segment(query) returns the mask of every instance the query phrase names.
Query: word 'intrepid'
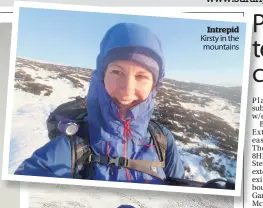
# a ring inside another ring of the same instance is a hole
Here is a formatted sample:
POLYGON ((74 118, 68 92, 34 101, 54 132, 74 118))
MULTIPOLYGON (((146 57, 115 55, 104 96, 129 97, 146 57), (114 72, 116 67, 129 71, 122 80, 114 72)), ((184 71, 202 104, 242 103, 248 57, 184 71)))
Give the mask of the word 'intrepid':
POLYGON ((228 28, 211 27, 209 27, 208 25, 207 29, 207 33, 224 33, 228 34, 233 33, 239 33, 239 26, 228 28))

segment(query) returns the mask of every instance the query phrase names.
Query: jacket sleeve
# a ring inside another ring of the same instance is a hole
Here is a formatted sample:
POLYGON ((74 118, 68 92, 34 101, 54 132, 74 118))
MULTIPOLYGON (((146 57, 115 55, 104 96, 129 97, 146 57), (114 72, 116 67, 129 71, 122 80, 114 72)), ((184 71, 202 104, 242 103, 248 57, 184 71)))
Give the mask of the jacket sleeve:
POLYGON ((54 177, 71 178, 70 170, 71 172, 71 153, 70 142, 68 138, 64 137, 58 137, 53 139, 43 146, 35 151, 30 158, 26 159, 22 163, 15 172, 14 174, 19 175, 41 176, 48 177, 54 177))
POLYGON ((168 129, 164 127, 164 131, 167 136, 167 140, 166 159, 165 163, 166 161, 165 173, 167 177, 178 178, 184 178, 184 168, 177 146, 175 142, 175 140, 172 134, 168 129))

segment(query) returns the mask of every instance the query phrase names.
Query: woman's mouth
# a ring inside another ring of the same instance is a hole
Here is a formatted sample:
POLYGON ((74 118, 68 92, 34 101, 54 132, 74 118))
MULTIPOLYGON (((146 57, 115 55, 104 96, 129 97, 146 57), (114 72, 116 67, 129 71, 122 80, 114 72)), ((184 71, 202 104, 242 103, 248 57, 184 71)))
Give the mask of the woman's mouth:
POLYGON ((126 105, 130 104, 134 101, 124 101, 126 100, 122 101, 123 100, 117 102, 121 103, 119 104, 126 105))
POLYGON ((119 100, 115 99, 115 100, 119 107, 120 106, 125 107, 126 106, 130 106, 136 103, 136 100, 132 101, 126 100, 119 100))

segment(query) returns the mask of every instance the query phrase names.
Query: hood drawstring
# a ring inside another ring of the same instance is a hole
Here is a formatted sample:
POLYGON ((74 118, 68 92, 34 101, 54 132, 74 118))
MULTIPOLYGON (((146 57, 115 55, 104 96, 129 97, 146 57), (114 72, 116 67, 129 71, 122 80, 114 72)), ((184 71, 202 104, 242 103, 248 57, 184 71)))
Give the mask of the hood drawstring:
POLYGON ((124 136, 128 138, 134 143, 135 143, 132 137, 131 133, 130 124, 131 120, 134 120, 132 119, 128 120, 125 120, 124 123, 124 136))
POLYGON ((140 138, 139 140, 143 146, 150 147, 154 147, 156 145, 152 144, 145 144, 140 138))
MULTIPOLYGON (((127 135, 129 139, 135 144, 135 142, 133 138, 132 137, 130 127, 130 123, 133 119, 134 121, 134 118, 132 118, 128 120, 124 120, 121 116, 119 111, 118 110, 118 115, 120 119, 120 120, 124 122, 124 138, 126 142, 127 135)), ((152 144, 146 144, 140 139, 139 138, 140 143, 144 146, 149 147, 153 147, 156 145, 152 144)))
MULTIPOLYGON (((131 138, 131 140, 135 145, 135 142, 131 135, 130 124, 131 120, 134 120, 132 119, 128 120, 122 120, 124 123, 124 134, 127 138, 127 135, 130 140, 131 138)), ((146 144, 140 139, 139 138, 140 143, 144 146, 149 147, 153 147, 156 145, 152 144, 146 144)))
POLYGON ((119 111, 118 110, 118 115, 120 119, 120 120, 124 122, 124 138, 126 142, 127 135, 129 139, 134 143, 135 143, 132 137, 130 127, 130 122, 135 119, 133 118, 126 120, 124 120, 121 116, 119 111))

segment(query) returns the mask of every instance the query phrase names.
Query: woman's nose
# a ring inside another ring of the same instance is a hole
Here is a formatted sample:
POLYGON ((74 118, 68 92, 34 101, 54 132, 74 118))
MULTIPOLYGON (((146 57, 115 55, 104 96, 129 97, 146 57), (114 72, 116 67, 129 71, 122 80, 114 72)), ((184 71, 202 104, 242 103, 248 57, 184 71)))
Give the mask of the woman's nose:
POLYGON ((121 90, 124 96, 125 95, 130 95, 134 93, 135 91, 135 86, 136 88, 135 84, 136 86, 135 79, 133 77, 129 76, 128 76, 124 78, 123 77, 122 83, 121 90))

